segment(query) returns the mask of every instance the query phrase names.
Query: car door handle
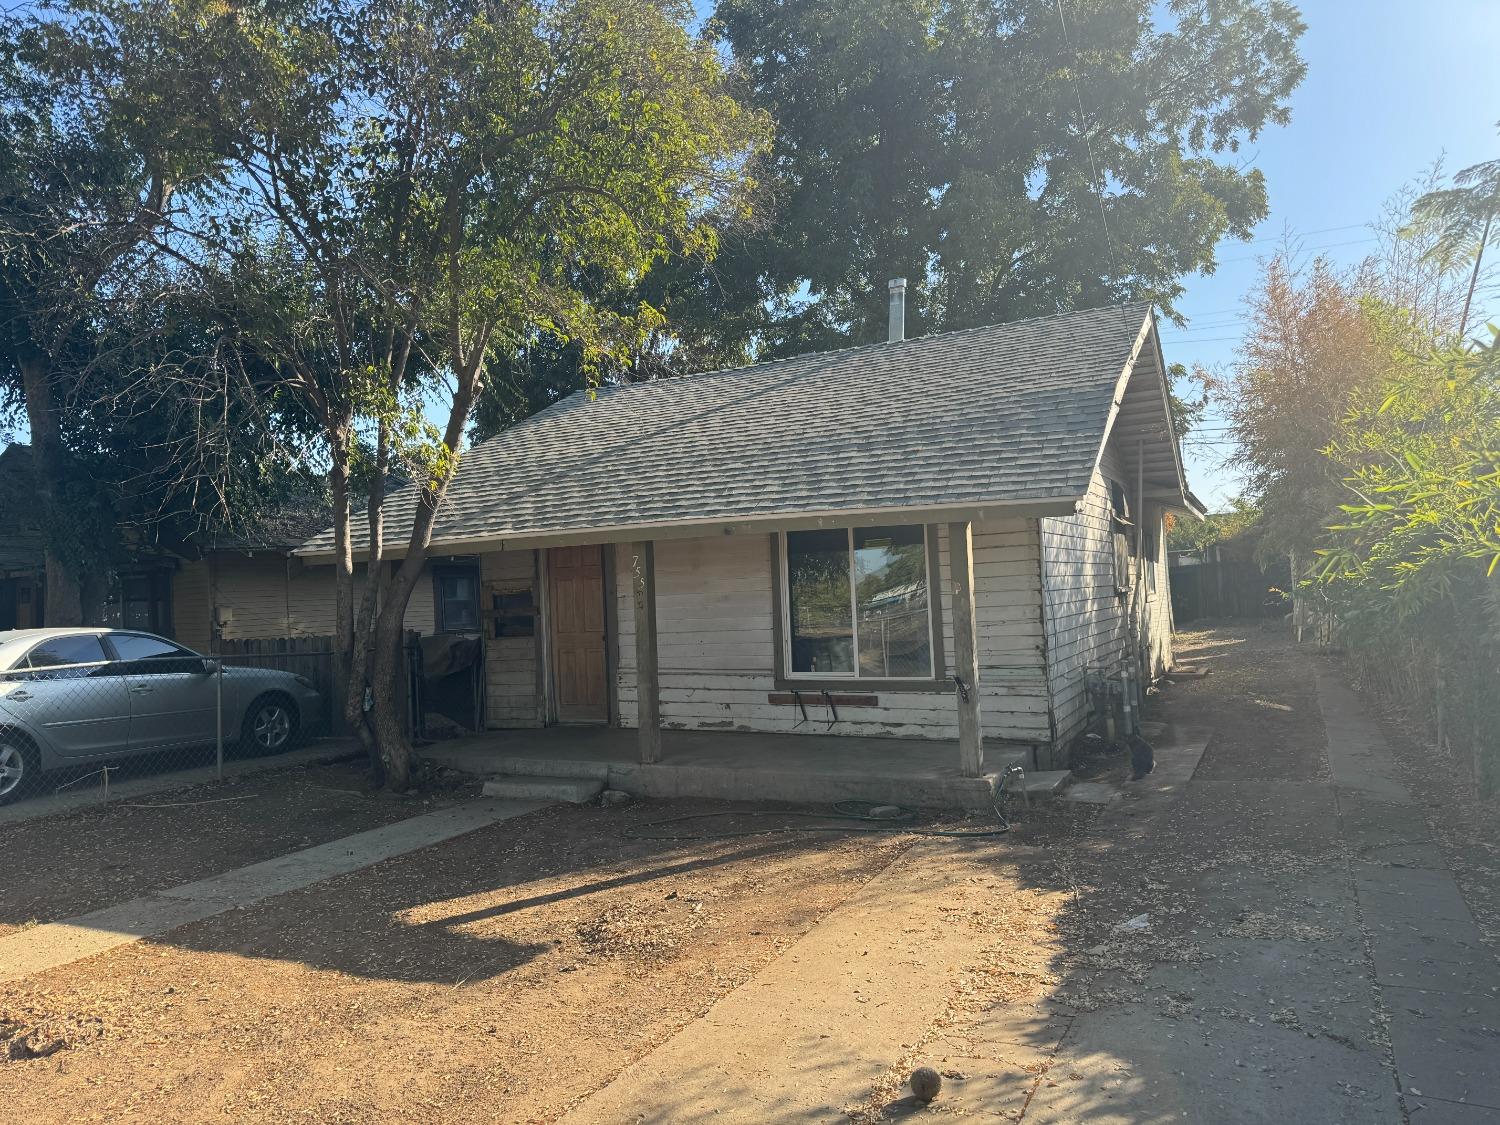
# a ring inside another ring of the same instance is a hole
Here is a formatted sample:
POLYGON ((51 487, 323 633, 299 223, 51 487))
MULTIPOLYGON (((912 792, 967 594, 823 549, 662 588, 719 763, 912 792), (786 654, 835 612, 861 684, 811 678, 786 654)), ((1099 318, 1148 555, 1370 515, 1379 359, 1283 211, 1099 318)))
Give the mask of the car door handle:
POLYGON ((33 698, 32 694, 24 689, 19 689, 9 694, 5 697, 18 702, 23 702, 33 698))
POLYGON ((154 689, 148 686, 133 686, 131 689, 132 694, 150 694, 154 689))

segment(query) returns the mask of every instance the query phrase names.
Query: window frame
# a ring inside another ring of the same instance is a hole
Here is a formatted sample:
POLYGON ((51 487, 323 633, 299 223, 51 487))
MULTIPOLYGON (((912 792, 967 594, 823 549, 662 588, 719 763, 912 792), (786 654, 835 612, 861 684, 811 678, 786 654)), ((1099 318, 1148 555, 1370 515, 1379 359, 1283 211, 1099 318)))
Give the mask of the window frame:
POLYGON ((205 658, 200 654, 168 638, 143 630, 129 630, 119 629, 102 633, 100 639, 111 658, 109 663, 113 674, 132 676, 159 675, 195 675, 206 674, 205 658), (116 638, 139 638, 159 642, 170 647, 173 651, 150 657, 131 657, 124 654, 116 643, 116 638))
POLYGON ((115 572, 110 575, 106 600, 104 606, 104 621, 109 628, 141 634, 164 635, 173 632, 172 603, 172 571, 159 567, 138 567, 115 572), (147 620, 144 625, 128 621, 127 605, 136 605, 144 608, 147 620), (134 583, 143 593, 143 597, 127 597, 127 590, 134 583))
POLYGON ((943 622, 939 580, 939 545, 936 525, 882 523, 865 525, 849 525, 839 528, 795 528, 772 534, 770 546, 773 578, 772 589, 775 651, 775 686, 782 690, 840 690, 864 688, 914 692, 948 692, 952 690, 946 671, 947 664, 943 641, 943 622), (854 530, 890 526, 922 528, 928 590, 928 610, 930 674, 925 676, 879 677, 859 673, 857 589, 853 577, 854 530), (856 670, 849 673, 793 672, 788 540, 789 532, 799 530, 845 531, 849 564, 851 633, 856 670))
POLYGON ((113 655, 113 650, 106 644, 102 633, 86 630, 75 633, 63 634, 47 638, 33 644, 4 675, 7 680, 17 679, 35 682, 56 679, 87 678, 112 674, 112 666, 117 663, 113 655), (70 640, 83 637, 92 638, 99 647, 103 660, 44 665, 32 665, 32 656, 49 644, 61 640, 70 640))
POLYGON ((481 636, 485 634, 485 611, 479 563, 445 563, 432 566, 434 632, 440 635, 481 636), (473 585, 473 598, 474 624, 472 628, 459 629, 449 628, 446 617, 443 581, 447 578, 469 578, 473 585))

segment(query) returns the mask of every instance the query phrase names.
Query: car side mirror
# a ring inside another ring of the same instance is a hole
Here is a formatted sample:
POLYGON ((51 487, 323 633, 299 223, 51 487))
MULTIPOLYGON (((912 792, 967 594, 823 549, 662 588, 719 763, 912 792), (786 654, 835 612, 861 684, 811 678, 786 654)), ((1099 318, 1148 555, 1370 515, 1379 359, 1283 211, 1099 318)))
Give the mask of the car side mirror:
POLYGON ((221 666, 220 661, 212 658, 204 658, 202 661, 202 669, 204 673, 209 675, 218 674, 221 670, 221 666))

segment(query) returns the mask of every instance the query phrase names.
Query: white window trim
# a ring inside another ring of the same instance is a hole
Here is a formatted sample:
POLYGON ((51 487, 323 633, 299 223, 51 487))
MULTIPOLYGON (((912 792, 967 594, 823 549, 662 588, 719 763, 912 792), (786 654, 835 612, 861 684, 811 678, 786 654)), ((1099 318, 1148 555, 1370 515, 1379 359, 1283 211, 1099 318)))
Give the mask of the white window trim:
POLYGON ((851 615, 851 624, 854 667, 850 672, 821 671, 801 672, 794 670, 792 625, 790 612, 791 592, 789 573, 789 531, 779 534, 780 606, 782 640, 783 678, 787 680, 821 681, 834 679, 860 683, 901 683, 936 679, 936 626, 937 600, 931 571, 932 553, 929 538, 929 524, 890 524, 879 526, 902 527, 916 526, 921 528, 925 578, 928 586, 928 630, 929 668, 927 672, 897 676, 861 675, 859 668, 859 632, 856 584, 854 580, 854 559, 853 526, 845 528, 851 615))

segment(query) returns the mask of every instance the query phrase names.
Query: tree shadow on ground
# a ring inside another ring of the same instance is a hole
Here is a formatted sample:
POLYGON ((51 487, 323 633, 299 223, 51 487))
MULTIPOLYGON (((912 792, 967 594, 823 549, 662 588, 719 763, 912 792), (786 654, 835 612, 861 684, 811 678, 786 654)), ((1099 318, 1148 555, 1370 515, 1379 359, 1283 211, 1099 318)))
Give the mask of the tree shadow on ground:
MULTIPOLYGON (((815 1035, 789 1054, 791 1105, 778 1104, 765 1086, 738 1080, 747 1068, 711 1057, 673 1078, 635 1119, 647 1125, 703 1120, 760 1121, 818 1120, 845 1113, 855 1122, 897 1121, 934 1114, 1056 1125, 1154 1125, 1169 1122, 1333 1121, 1369 1125, 1401 1119, 1378 1027, 1371 1023, 1373 993, 1330 789, 1308 781, 1322 752, 1321 716, 1306 689, 1311 667, 1277 632, 1254 626, 1218 630, 1207 642, 1224 655, 1214 676, 1173 685, 1153 701, 1151 717, 1166 722, 1165 746, 1179 727, 1216 727, 1195 782, 1125 783, 1129 796, 1108 806, 1059 805, 1017 812, 1018 830, 998 847, 957 851, 976 884, 995 879, 1013 887, 1019 909, 1010 917, 998 904, 949 1004, 923 1040, 891 1046, 890 1068, 863 1104, 807 1104, 849 1081, 850 1065, 870 1065, 842 1034, 815 1035), (911 1065, 931 1065, 947 1075, 938 1101, 923 1107, 902 1084, 911 1065), (1294 720, 1269 719, 1256 698, 1292 699, 1294 720)), ((886 924, 899 928, 931 913, 930 902, 892 903, 886 924)), ((594 1122, 586 1106, 568 1121, 594 1122)))
MULTIPOLYGON (((668 884, 726 868, 751 870, 768 859, 792 857, 819 846, 816 838, 782 836, 687 843, 622 839, 617 832, 625 818, 594 808, 551 808, 517 818, 178 929, 151 941, 162 946, 303 965, 378 981, 449 985, 475 983, 515 970, 542 955, 576 943, 573 932, 552 932, 544 920, 548 907, 571 907, 595 915, 655 884, 668 884)), ((659 815, 660 808, 629 810, 634 821, 659 815)), ((648 929, 654 919, 641 919, 640 929, 648 929)))

